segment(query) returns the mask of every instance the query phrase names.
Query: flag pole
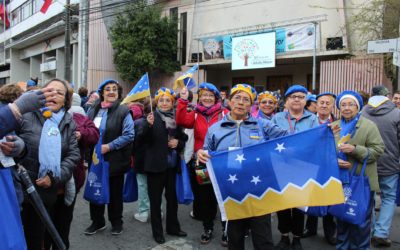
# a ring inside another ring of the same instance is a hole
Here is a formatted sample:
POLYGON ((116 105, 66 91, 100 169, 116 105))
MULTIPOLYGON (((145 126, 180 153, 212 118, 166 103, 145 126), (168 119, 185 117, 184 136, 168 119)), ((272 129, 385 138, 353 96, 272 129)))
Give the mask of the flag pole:
POLYGON ((152 100, 151 94, 150 81, 149 77, 147 72, 146 71, 147 80, 148 78, 149 89, 150 97, 149 95, 150 99, 150 107, 151 113, 153 113, 152 100))

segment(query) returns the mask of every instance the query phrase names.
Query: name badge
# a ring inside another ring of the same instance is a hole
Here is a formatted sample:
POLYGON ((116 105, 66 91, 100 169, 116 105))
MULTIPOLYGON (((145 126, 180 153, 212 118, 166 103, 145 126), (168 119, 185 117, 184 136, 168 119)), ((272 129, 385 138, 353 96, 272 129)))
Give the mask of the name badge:
POLYGON ((251 131, 250 134, 250 139, 254 139, 259 140, 260 139, 259 132, 257 131, 251 131))

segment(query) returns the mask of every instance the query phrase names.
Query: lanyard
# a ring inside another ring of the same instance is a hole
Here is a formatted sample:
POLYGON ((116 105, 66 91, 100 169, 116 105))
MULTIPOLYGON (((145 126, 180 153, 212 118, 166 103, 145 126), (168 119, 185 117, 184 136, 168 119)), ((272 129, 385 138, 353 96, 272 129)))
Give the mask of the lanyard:
POLYGON ((287 114, 287 117, 289 125, 290 130, 293 134, 294 131, 294 128, 293 128, 290 116, 289 111, 287 114))

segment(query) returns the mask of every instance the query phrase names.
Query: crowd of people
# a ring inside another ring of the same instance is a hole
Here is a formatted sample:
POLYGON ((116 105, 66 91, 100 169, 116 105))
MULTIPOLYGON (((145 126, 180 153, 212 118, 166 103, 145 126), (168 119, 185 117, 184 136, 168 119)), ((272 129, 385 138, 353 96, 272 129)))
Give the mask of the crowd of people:
MULTIPOLYGON (((220 90, 211 83, 201 83, 196 94, 184 87, 177 92, 163 86, 154 95, 121 105, 124 91, 118 81, 110 79, 99 84, 98 90, 90 92, 82 86, 76 94, 67 82, 60 79, 52 79, 39 88, 34 78, 26 83, 32 90, 25 92, 16 84, 8 84, 0 88, 0 138, 5 138, 0 143, 0 150, 17 163, 25 167, 65 245, 69 249, 69 234, 77 195, 86 181, 87 167, 91 165, 93 150, 98 145, 104 158, 109 164, 109 204, 90 203, 89 209, 91 223, 84 232, 88 236, 105 229, 107 224, 104 214, 107 206, 112 235, 123 234, 123 190, 125 173, 131 168, 135 169, 138 186, 138 211, 133 217, 141 222, 151 221, 153 239, 159 244, 165 243, 163 224, 163 205, 165 205, 165 233, 180 237, 188 236, 179 223, 178 202, 176 192, 176 174, 182 171, 181 159, 186 162, 194 197, 191 217, 202 222, 203 232, 199 237, 200 243, 206 245, 214 238, 214 222, 218 217, 218 206, 213 187, 207 176, 206 162, 210 159, 210 152, 227 150, 261 143, 276 138, 304 131, 328 123, 335 136, 340 177, 343 184, 348 183, 352 169, 360 173, 364 164, 371 190, 370 200, 365 201, 368 210, 366 219, 361 225, 355 225, 339 219, 329 214, 322 217, 324 234, 327 243, 339 249, 370 249, 371 244, 377 247, 389 247, 392 243, 389 236, 396 205, 396 197, 400 172, 400 92, 390 93, 386 87, 377 84, 371 91, 371 97, 364 100, 358 92, 347 90, 337 94, 326 92, 313 95, 302 85, 294 85, 287 89, 283 96, 277 91, 264 91, 258 94, 253 87, 245 83, 234 85, 229 92, 220 90), (382 201, 380 207, 375 208, 374 198, 379 194, 382 201), (254 138, 250 135, 255 132, 260 135, 254 138), (374 216, 375 209, 380 211, 374 216)), ((244 238, 250 235, 255 249, 303 249, 300 239, 314 236, 317 232, 318 216, 305 215, 301 209, 293 208, 277 212, 280 241, 275 244, 272 239, 271 214, 232 221, 222 221, 221 244, 231 250, 244 249, 244 238)), ((23 228, 28 249, 58 249, 23 191, 16 173, 14 179, 16 194, 20 203, 23 228)))

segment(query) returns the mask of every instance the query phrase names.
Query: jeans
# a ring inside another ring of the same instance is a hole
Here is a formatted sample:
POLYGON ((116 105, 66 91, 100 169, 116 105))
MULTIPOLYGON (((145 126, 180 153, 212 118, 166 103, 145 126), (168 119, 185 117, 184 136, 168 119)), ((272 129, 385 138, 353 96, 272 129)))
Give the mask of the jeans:
POLYGON ((395 201, 399 175, 395 174, 396 175, 384 176, 379 176, 378 180, 381 192, 381 205, 379 214, 376 218, 373 234, 374 236, 382 238, 389 238, 389 232, 391 225, 396 206, 395 201))
POLYGON ((137 176, 138 188, 138 211, 140 214, 143 213, 148 213, 150 208, 150 204, 148 196, 147 183, 147 177, 145 174, 141 174, 137 173, 136 178, 137 176))

